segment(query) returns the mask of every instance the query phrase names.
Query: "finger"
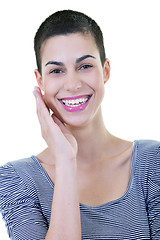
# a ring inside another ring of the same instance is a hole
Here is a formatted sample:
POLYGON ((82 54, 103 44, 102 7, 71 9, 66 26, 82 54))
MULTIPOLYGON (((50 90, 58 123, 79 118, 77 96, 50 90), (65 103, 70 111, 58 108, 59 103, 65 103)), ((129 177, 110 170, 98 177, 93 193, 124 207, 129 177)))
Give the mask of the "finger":
POLYGON ((45 100, 44 102, 44 98, 42 94, 40 89, 37 87, 35 87, 33 93, 36 99, 37 107, 37 111, 40 111, 38 110, 43 109, 45 112, 47 109, 47 113, 49 113, 49 108, 47 106, 45 100))
POLYGON ((42 105, 45 104, 44 101, 43 96, 39 87, 34 87, 34 89, 33 93, 37 101, 37 103, 41 103, 42 105), (42 102, 43 102, 43 103, 42 104, 42 102))
POLYGON ((45 103, 44 102, 43 97, 39 88, 37 87, 36 86, 33 93, 36 99, 36 102, 37 114, 42 130, 43 128, 46 124, 50 124, 49 121, 50 115, 45 103))
POLYGON ((36 99, 37 107, 37 113, 41 129, 41 133, 48 146, 52 151, 53 149, 53 153, 59 156, 63 155, 62 151, 61 150, 62 146, 64 146, 63 150, 65 148, 67 153, 69 150, 72 145, 76 149, 77 147, 75 139, 71 135, 69 131, 61 121, 54 115, 51 116, 49 113, 40 90, 40 89, 36 87, 33 92, 36 99))
POLYGON ((47 139, 49 139, 49 136, 51 136, 53 142, 53 138, 56 145, 61 143, 62 138, 64 141, 64 135, 68 134, 69 132, 61 121, 54 115, 54 117, 50 115, 42 96, 40 89, 36 87, 34 91, 34 95, 35 95, 37 102, 37 113, 41 128, 42 137, 47 141, 49 146, 49 143, 47 139), (55 138, 55 136, 59 136, 59 138, 55 138))
POLYGON ((66 134, 67 133, 71 133, 69 131, 65 126, 60 120, 60 119, 57 118, 57 115, 56 117, 53 113, 51 116, 54 121, 59 127, 61 129, 62 133, 66 134))
POLYGON ((45 103, 46 109, 47 107, 49 114, 50 112, 50 110, 47 104, 47 102, 44 95, 42 95, 43 102, 45 103))
POLYGON ((59 126, 63 125, 62 124, 62 123, 53 113, 51 116, 55 123, 59 126))
POLYGON ((52 131, 54 127, 54 131, 57 131, 57 128, 59 132, 59 127, 56 125, 59 125, 55 123, 50 115, 50 114, 47 107, 42 94, 39 88, 37 87, 35 87, 33 93, 36 99, 37 113, 38 118, 40 123, 42 135, 44 136, 46 134, 42 134, 46 132, 47 132, 52 129, 52 131))

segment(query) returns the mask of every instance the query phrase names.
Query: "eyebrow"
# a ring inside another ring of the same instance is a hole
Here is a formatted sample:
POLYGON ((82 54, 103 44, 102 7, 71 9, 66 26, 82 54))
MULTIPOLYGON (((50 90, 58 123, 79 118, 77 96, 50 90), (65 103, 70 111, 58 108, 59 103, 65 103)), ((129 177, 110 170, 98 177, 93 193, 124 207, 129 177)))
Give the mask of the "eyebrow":
MULTIPOLYGON (((95 59, 95 57, 91 55, 83 55, 83 56, 76 59, 76 63, 79 63, 87 58, 91 58, 95 59)), ((55 61, 50 61, 46 63, 45 66, 50 65, 50 64, 53 65, 64 66, 64 63, 63 62, 55 61)))
POLYGON ((85 55, 81 57, 76 60, 76 63, 78 63, 86 59, 87 58, 91 58, 95 59, 95 57, 91 55, 85 55))
POLYGON ((63 66, 65 65, 61 62, 55 61, 50 61, 46 63, 45 66, 50 65, 50 64, 53 65, 63 66))

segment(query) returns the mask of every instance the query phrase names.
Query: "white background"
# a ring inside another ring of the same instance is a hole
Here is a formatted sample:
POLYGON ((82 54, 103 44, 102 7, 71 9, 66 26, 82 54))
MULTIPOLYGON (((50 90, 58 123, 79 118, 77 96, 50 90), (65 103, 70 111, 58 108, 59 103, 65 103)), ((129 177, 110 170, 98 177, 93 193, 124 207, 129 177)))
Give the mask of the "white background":
MULTIPOLYGON (((104 34, 106 54, 110 60, 111 68, 111 76, 110 80, 106 85, 106 94, 103 103, 103 111, 107 129, 114 135, 130 140, 139 139, 151 139, 160 140, 160 34, 160 0, 106 0, 102 1, 84 0, 78 1, 64 0, 52 1, 48 0, 42 1, 38 0, 28 1, 15 0, 1 1, 0 8, 0 111, 0 144, 1 148, 0 161, 0 165, 13 160, 30 156, 39 152, 46 146, 41 137, 39 125, 35 111, 35 100, 32 93, 33 87, 36 83, 34 73, 36 66, 33 48, 33 40, 36 30, 44 19, 54 12, 61 9, 71 9, 81 11, 87 14, 96 20, 100 26, 104 34)), ((4 225, 4 221, 0 220, 0 240, 6 240, 8 239, 4 225)))

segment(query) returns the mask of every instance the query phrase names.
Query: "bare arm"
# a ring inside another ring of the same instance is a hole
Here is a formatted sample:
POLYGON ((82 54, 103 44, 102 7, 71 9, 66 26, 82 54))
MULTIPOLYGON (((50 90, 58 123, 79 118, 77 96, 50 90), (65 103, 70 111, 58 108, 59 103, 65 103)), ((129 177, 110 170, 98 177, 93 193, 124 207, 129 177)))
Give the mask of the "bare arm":
POLYGON ((46 238, 46 240, 55 239, 59 240, 60 239, 67 240, 71 239, 76 240, 80 240, 81 238, 80 218, 80 214, 78 196, 77 188, 76 171, 76 167, 74 166, 69 166, 68 169, 62 167, 60 170, 60 168, 56 170, 56 181, 53 200, 51 218, 50 225, 46 238))
POLYGON ((77 166, 76 162, 77 144, 74 138, 66 128, 55 116, 51 117, 44 103, 40 90, 38 88, 33 92, 37 100, 37 112, 41 128, 42 135, 51 151, 53 153, 53 157, 56 163, 55 172, 55 184, 53 200, 52 205, 51 216, 49 229, 46 236, 45 240, 81 240, 81 229, 80 214, 78 193, 77 182, 77 166))

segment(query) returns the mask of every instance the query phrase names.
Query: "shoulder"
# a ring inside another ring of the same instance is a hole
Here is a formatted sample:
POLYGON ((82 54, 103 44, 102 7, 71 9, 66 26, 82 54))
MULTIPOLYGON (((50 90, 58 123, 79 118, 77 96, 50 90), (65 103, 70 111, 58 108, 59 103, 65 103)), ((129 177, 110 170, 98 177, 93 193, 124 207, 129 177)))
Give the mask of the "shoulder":
POLYGON ((17 201, 20 199, 27 200, 31 199, 35 201, 40 201, 40 199, 44 200, 46 196, 49 198, 53 191, 53 186, 49 180, 49 179, 42 166, 34 156, 31 156, 31 157, 13 161, 9 162, 2 166, 0 166, 0 207, 1 209, 3 203, 6 204, 6 200, 8 202, 17 201))
POLYGON ((0 190, 1 188, 3 183, 5 183, 5 185, 10 184, 14 181, 14 182, 23 181, 24 185, 25 185, 29 188, 35 188, 40 187, 45 183, 41 183, 45 181, 46 181, 46 176, 44 171, 41 165, 38 161, 34 156, 32 156, 28 158, 25 158, 9 162, 2 166, 0 166, 0 190))
POLYGON ((36 170, 36 165, 34 160, 33 159, 33 155, 32 157, 26 158, 21 159, 8 162, 3 165, 0 166, 0 180, 2 183, 2 180, 7 181, 21 177, 23 180, 28 176, 26 175, 33 175, 35 168, 36 170))
POLYGON ((159 150, 160 146, 160 141, 152 140, 136 140, 135 143, 140 151, 146 152, 155 151, 159 150))
POLYGON ((33 202, 33 198, 36 199, 36 193, 34 187, 29 184, 30 180, 31 179, 27 179, 27 175, 29 175, 29 168, 28 168, 26 163, 28 163, 33 160, 29 159, 31 158, 25 158, 27 159, 16 160, 18 161, 9 162, 2 166, 0 166, 0 210, 2 210, 8 207, 18 204, 20 204, 25 201, 26 203, 29 202, 33 202))
POLYGON ((29 180, 29 176, 30 176, 34 175, 35 163, 32 157, 28 158, 25 158, 9 162, 8 162, 2 166, 0 166, 0 178, 1 182, 2 180, 6 182, 11 180, 12 179, 20 178, 26 182, 30 181, 29 180))
POLYGON ((8 162, 5 164, 0 166, 0 177, 1 181, 4 180, 8 180, 13 178, 13 179, 19 176, 19 172, 21 176, 25 172, 29 170, 28 167, 29 162, 32 162, 31 158, 25 158, 23 159, 22 159, 14 161, 8 162))
POLYGON ((147 163, 148 161, 151 165, 152 164, 155 162, 160 151, 160 143, 159 141, 151 140, 136 140, 135 143, 135 147, 134 151, 136 152, 137 157, 141 159, 142 162, 143 160, 147 163))
POLYGON ((150 179, 153 179, 153 175, 154 176, 160 177, 160 143, 159 141, 151 140, 136 140, 135 143, 134 152, 137 170, 141 179, 148 179, 147 182, 150 179), (156 173, 158 172, 159 174, 156 173))

